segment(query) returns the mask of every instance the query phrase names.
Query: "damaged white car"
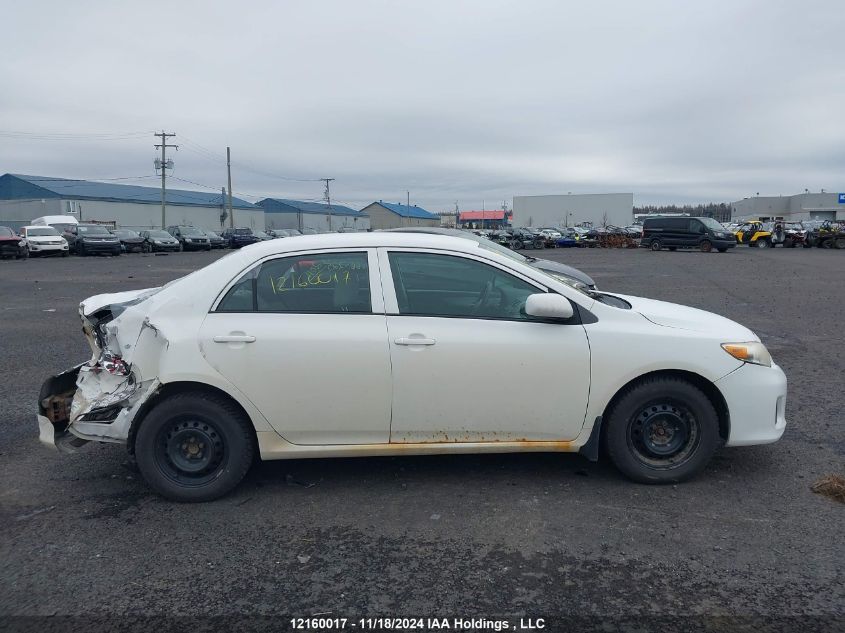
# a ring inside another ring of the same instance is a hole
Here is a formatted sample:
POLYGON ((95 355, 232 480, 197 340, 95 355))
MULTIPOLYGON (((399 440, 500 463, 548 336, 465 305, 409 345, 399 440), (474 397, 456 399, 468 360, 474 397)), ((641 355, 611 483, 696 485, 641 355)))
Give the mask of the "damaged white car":
POLYGON ((239 483, 254 460, 317 457, 540 451, 578 452, 596 460, 600 443, 621 472, 638 482, 678 482, 699 473, 719 447, 775 442, 785 429, 786 378, 757 337, 745 327, 713 314, 672 304, 578 288, 466 239, 422 234, 381 232, 319 235, 256 243, 160 288, 91 297, 79 305, 83 328, 93 350, 91 360, 44 382, 37 407, 41 441, 72 451, 89 441, 124 443, 150 487, 175 500, 200 501, 220 497, 239 483), (500 386, 512 393, 556 394, 545 399, 471 397, 476 385, 500 386))

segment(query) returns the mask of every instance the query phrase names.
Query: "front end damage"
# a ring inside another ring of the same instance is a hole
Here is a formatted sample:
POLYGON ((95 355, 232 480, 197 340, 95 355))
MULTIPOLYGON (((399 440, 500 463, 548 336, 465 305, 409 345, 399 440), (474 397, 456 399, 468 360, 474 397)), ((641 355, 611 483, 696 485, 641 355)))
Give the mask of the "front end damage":
POLYGON ((39 438, 42 442, 66 451, 73 451, 89 441, 126 443, 132 423, 140 408, 158 388, 158 365, 161 353, 168 345, 167 338, 150 322, 144 302, 155 294, 158 289, 96 296, 81 303, 79 311, 85 334, 93 353, 90 360, 46 380, 42 386, 38 401, 39 438))

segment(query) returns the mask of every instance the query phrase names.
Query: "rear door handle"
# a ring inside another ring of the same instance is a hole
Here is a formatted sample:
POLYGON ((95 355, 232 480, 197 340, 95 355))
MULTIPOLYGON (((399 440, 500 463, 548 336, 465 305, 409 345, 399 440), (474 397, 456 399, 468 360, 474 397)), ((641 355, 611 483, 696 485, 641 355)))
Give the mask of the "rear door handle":
POLYGON ((428 346, 436 344, 436 339, 418 337, 401 337, 394 340, 396 345, 403 345, 407 346, 414 345, 424 345, 428 346))
POLYGON ((230 335, 214 336, 212 340, 216 343, 231 343, 235 342, 244 343, 250 343, 255 342, 256 338, 255 336, 247 335, 238 335, 232 334, 230 335))

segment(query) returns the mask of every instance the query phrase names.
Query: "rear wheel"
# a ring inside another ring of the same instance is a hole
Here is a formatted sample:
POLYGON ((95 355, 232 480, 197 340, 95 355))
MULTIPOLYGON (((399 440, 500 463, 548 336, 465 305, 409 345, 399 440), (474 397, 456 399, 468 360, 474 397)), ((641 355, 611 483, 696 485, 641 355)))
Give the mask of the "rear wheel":
POLYGON ((755 244, 757 248, 767 248, 771 245, 770 244, 767 239, 761 238, 757 240, 756 240, 755 244))
POLYGON ((177 501, 194 502, 214 500, 232 490, 243 478, 251 465, 254 454, 253 430, 250 422, 230 400, 215 394, 189 392, 172 395, 158 404, 144 419, 138 431, 135 443, 135 455, 140 472, 151 487, 164 496, 177 501))
POLYGON ((837 237, 833 242, 833 247, 837 249, 845 249, 845 237, 837 237))
POLYGON ((656 239, 651 241, 650 248, 651 250, 657 252, 655 251, 659 251, 662 249, 662 245, 660 241, 656 239))
POLYGON ((642 483, 671 483, 686 480, 701 472, 721 443, 717 413, 707 396, 697 387, 682 379, 657 377, 643 380, 626 391, 610 411, 604 427, 605 441, 609 455, 618 469, 629 478, 642 483))
POLYGON ((790 237, 786 237, 783 242, 783 247, 786 248, 791 248, 795 246, 793 239, 790 237))
POLYGON ((704 240, 700 243, 699 247, 702 253, 703 252, 711 252, 712 248, 712 243, 708 240, 704 240))

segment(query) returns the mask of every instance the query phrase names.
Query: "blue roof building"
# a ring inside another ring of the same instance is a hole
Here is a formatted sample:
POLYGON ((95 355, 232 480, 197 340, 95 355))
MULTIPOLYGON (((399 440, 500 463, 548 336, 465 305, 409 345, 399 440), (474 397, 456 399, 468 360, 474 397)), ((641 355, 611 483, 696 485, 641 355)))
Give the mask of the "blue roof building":
POLYGON ((352 230, 366 230, 370 228, 369 218, 366 214, 343 205, 301 201, 278 198, 265 198, 255 204, 264 209, 266 226, 270 229, 297 229, 301 231, 307 229, 313 229, 319 231, 347 229, 352 230))
POLYGON ((369 215, 371 227, 375 229, 385 229, 412 226, 441 226, 440 217, 420 207, 395 203, 380 201, 371 203, 361 211, 369 215))
MULTIPOLYGON (((18 226, 29 223, 32 219, 47 215, 72 215, 82 222, 89 221, 112 222, 118 226, 137 229, 161 227, 161 188, 73 179, 13 174, 0 175, 0 223, 18 226)), ((222 193, 215 193, 166 188, 166 221, 167 225, 190 224, 209 230, 219 230, 223 227, 224 203, 222 193)), ((233 196, 232 205, 236 225, 264 230, 263 209, 233 196)))

